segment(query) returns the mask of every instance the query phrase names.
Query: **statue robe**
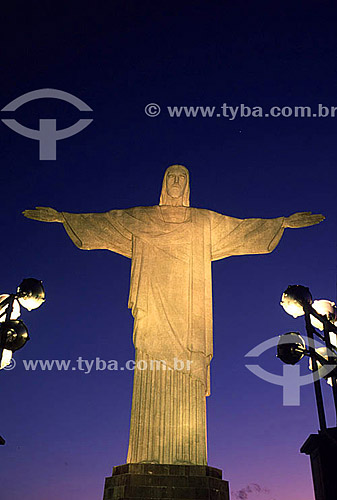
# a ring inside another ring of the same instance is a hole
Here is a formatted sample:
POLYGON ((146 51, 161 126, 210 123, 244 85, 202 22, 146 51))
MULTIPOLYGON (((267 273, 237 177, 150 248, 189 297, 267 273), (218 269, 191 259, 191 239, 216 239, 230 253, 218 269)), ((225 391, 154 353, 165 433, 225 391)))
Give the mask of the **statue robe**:
POLYGON ((136 360, 131 417, 128 463, 148 462, 159 463, 185 463, 206 465, 207 461, 206 418, 206 397, 210 390, 209 368, 213 353, 212 328, 212 298, 211 261, 235 255, 270 253, 277 245, 283 233, 283 217, 274 219, 238 219, 202 209, 187 208, 184 222, 166 222, 160 206, 114 210, 104 213, 82 214, 64 213, 66 232, 80 249, 108 249, 132 259, 129 303, 134 319, 133 339, 136 352, 136 360), (159 364, 150 364, 153 360, 162 361, 158 370, 159 364))

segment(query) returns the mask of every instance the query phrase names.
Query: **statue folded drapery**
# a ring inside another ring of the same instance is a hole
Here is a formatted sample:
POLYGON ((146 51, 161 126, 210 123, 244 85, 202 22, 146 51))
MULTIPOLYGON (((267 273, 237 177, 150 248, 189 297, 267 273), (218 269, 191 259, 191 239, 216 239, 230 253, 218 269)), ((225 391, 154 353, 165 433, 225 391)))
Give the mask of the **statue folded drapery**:
POLYGON ((134 329, 133 338, 137 361, 146 360, 146 370, 135 368, 135 376, 128 462, 188 463, 207 464, 205 396, 210 392, 209 368, 213 354, 212 319, 211 261, 234 255, 271 252, 279 241, 283 232, 283 217, 268 220, 256 219, 239 220, 207 210, 186 207, 182 222, 167 222, 160 206, 140 207, 123 210, 114 210, 101 214, 77 214, 63 213, 67 232, 76 245, 83 249, 107 249, 121 254, 132 259, 129 303, 134 319, 134 329), (164 362, 162 369, 153 364, 151 371, 149 360, 159 360, 164 362))
POLYGON ((74 214, 38 207, 37 211, 25 211, 25 216, 40 220, 62 222, 72 241, 81 249, 107 249, 132 259, 129 303, 134 319, 133 339, 136 353, 128 458, 128 463, 207 464, 206 411, 206 397, 210 392, 210 364, 213 354, 212 325, 212 290, 211 261, 235 255, 260 254, 271 252, 279 242, 285 227, 302 227, 320 222, 324 217, 306 213, 272 219, 238 219, 207 210, 189 207, 189 172, 184 166, 174 165, 166 169, 159 205, 110 211, 105 213, 74 214))
POLYGON ((106 249, 123 255, 132 259, 130 291, 128 307, 131 308, 134 319, 134 346, 157 360, 165 360, 172 369, 174 357, 183 360, 192 357, 193 361, 189 366, 191 376, 201 381, 209 391, 209 377, 206 369, 213 354, 212 323, 211 261, 234 255, 268 253, 274 249, 283 234, 283 217, 275 219, 235 219, 204 209, 186 208, 184 221, 178 223, 165 221, 160 206, 153 206, 110 211, 106 213, 80 214, 64 213, 66 232, 80 249, 106 249))

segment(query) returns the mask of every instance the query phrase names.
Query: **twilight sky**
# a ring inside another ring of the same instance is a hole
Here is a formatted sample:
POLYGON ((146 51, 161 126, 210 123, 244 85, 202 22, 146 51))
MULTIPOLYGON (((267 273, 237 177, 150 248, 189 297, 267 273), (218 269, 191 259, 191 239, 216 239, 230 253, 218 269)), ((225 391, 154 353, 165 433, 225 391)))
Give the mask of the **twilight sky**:
MULTIPOLYGON (((272 106, 311 106, 314 114, 320 105, 337 107, 336 8, 333 1, 226 1, 142 2, 120 0, 109 2, 33 2, 2 7, 1 52, 1 108, 26 92, 50 87, 68 92, 88 103, 94 113, 81 113, 65 101, 45 99, 28 103, 10 115, 29 128, 38 128, 40 118, 56 118, 59 130, 82 118, 94 117, 93 123, 81 133, 57 143, 57 161, 39 161, 38 142, 25 138, 0 123, 1 159, 1 293, 11 293, 25 276, 44 280, 48 301, 37 311, 21 311, 32 340, 15 355, 16 369, 0 372, 1 432, 8 444, 0 449, 0 500, 101 500, 105 476, 110 475, 112 466, 124 463, 126 458, 133 375, 131 371, 83 370, 25 370, 23 360, 70 360, 74 368, 78 358, 116 360, 122 365, 133 357, 131 312, 127 309, 130 260, 107 251, 80 251, 72 244, 61 225, 40 223, 23 218, 22 210, 46 205, 67 212, 103 212, 111 209, 158 204, 164 168, 176 162, 189 167, 191 179, 191 205, 242 218, 272 218, 303 210, 326 214, 326 220, 318 226, 297 230, 287 229, 275 252, 267 255, 228 258, 213 264, 214 321, 215 355, 212 364, 212 395, 208 400, 209 465, 223 469, 225 479, 230 481, 232 500, 313 500, 309 459, 298 451, 303 443, 318 427, 312 384, 301 388, 301 406, 282 407, 282 388, 257 378, 245 368, 245 354, 259 343, 289 330, 304 332, 304 321, 287 316, 279 305, 281 293, 290 283, 309 285, 314 297, 336 300, 336 131, 336 118, 252 117, 169 117, 167 106, 215 106, 219 115, 222 106, 262 106, 266 113, 272 106), (162 108, 159 117, 148 117, 143 110, 148 103, 156 103, 162 108)), ((273 373, 282 374, 282 365, 271 349, 255 362, 273 373)), ((324 386, 329 426, 335 425, 330 391, 324 386)), ((307 360, 301 362, 301 373, 307 374, 307 360)))

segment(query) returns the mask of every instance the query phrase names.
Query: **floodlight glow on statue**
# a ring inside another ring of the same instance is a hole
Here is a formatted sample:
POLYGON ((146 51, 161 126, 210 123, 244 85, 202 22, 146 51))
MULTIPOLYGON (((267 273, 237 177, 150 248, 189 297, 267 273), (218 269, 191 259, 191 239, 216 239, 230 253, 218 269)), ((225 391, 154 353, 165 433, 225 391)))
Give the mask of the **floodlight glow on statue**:
POLYGON ((274 219, 237 219, 208 210, 189 207, 189 171, 181 165, 172 165, 165 172, 159 205, 110 211, 105 213, 73 214, 64 212, 60 213, 51 208, 41 207, 23 212, 26 217, 41 221, 62 223, 75 245, 82 249, 107 249, 132 259, 129 303, 134 319, 133 339, 136 352, 136 362, 142 359, 141 369, 135 368, 128 455, 127 463, 194 464, 207 465, 206 398, 210 389, 210 363, 213 355, 211 262, 235 255, 270 253, 277 245, 285 228, 298 228, 320 223, 325 217, 305 212, 274 219), (164 361, 159 370, 151 360, 164 361))

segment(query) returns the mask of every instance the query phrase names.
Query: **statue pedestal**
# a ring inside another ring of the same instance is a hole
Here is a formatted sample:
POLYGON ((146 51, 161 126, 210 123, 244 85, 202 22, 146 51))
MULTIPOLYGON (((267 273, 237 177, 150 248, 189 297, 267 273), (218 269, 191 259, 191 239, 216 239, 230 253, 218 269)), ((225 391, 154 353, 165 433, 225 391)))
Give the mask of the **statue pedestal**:
POLYGON ((155 499, 178 500, 229 500, 229 489, 227 481, 222 480, 222 471, 213 467, 198 465, 172 465, 150 464, 126 464, 112 468, 114 469, 111 477, 106 478, 103 500, 132 500, 155 499))

